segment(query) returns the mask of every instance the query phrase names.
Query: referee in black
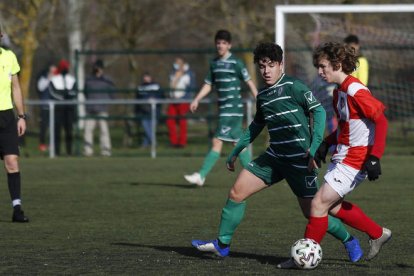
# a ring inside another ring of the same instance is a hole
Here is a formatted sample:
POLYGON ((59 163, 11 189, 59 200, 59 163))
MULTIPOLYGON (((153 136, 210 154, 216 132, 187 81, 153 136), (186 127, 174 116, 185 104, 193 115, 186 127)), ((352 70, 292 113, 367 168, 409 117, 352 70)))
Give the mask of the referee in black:
MULTIPOLYGON (((26 116, 24 112, 23 96, 21 90, 17 73, 21 70, 15 54, 10 50, 2 46, 0 48, 0 157, 4 162, 4 166, 7 173, 7 180, 13 208, 12 222, 29 222, 29 220, 24 214, 21 207, 21 178, 18 161, 19 152, 18 143, 18 136, 24 135, 26 128, 26 116), (17 113, 15 114, 13 108, 13 101, 17 113)), ((0 24, 0 34, 2 40, 3 32, 0 24)))

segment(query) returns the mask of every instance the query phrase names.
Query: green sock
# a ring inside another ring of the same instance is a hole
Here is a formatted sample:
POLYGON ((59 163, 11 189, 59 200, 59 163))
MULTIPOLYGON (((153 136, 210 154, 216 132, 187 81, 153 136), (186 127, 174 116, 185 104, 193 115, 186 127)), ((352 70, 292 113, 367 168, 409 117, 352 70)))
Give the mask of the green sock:
POLYGON ((228 199, 224 208, 222 209, 221 220, 219 228, 219 234, 218 239, 224 244, 230 245, 234 232, 244 217, 244 213, 246 205, 245 200, 239 203, 232 200, 228 199))
POLYGON ((206 156, 204 160, 204 162, 199 172, 202 178, 205 178, 207 175, 211 170, 212 169, 219 158, 220 157, 220 153, 212 150, 210 150, 208 154, 206 156))
POLYGON ((337 218, 329 215, 328 218, 328 228, 327 232, 331 234, 332 236, 341 241, 344 243, 346 242, 352 237, 350 233, 348 232, 343 224, 340 219, 337 218))
POLYGON ((240 162, 244 168, 246 168, 248 164, 251 160, 250 154, 248 150, 244 150, 239 154, 239 158, 240 162))

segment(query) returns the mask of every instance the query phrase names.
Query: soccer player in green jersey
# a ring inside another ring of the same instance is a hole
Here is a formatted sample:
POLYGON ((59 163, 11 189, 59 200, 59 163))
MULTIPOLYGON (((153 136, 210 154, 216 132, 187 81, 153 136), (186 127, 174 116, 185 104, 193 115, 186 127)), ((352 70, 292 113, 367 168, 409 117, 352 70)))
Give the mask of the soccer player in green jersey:
MULTIPOLYGON (((254 60, 258 65, 266 87, 257 94, 256 113, 253 121, 245 131, 227 159, 227 167, 230 171, 234 171, 235 167, 234 163, 241 152, 257 137, 264 127, 268 129, 270 140, 269 145, 265 152, 251 162, 242 170, 230 191, 227 202, 222 211, 221 220, 217 239, 208 241, 198 240, 193 240, 192 245, 201 251, 211 252, 219 256, 224 257, 228 255, 233 234, 243 218, 246 205, 246 198, 285 179, 296 196, 304 216, 309 217, 311 201, 318 189, 317 176, 317 166, 314 156, 322 140, 325 126, 325 112, 323 108, 306 85, 298 79, 283 74, 283 52, 279 45, 272 43, 263 43, 258 45, 254 52, 254 60), (313 120, 310 120, 312 114, 313 120)), ((340 221, 333 217, 329 217, 329 228, 328 232, 343 243, 352 262, 358 261, 363 255, 358 240, 350 235, 340 221)), ((283 263, 277 266, 283 268, 283 263)))
MULTIPOLYGON (((241 81, 245 81, 254 97, 257 95, 257 90, 243 62, 237 58, 230 52, 232 39, 230 31, 224 30, 219 30, 215 36, 215 41, 217 57, 210 62, 209 71, 204 81, 205 83, 190 105, 190 110, 194 113, 197 109, 200 101, 210 93, 214 84, 218 94, 218 98, 219 116, 217 129, 212 141, 212 148, 208 153, 200 170, 192 174, 184 176, 186 180, 201 187, 204 183, 207 175, 211 170, 219 158, 223 146, 223 142, 231 142, 235 144, 239 139, 243 130, 242 125, 244 114, 241 93, 241 81)), ((243 166, 247 165, 251 159, 247 150, 240 153, 240 160, 243 166)))

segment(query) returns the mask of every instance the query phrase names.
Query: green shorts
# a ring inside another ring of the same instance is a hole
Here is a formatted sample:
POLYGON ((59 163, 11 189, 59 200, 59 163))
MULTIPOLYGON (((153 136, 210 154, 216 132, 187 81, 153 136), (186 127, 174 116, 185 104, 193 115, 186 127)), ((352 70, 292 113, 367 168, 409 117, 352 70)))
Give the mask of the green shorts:
POLYGON ((294 194, 298 197, 302 198, 309 197, 314 197, 319 187, 317 176, 317 169, 310 172, 307 169, 308 159, 296 158, 291 160, 286 158, 282 159, 273 157, 267 153, 263 153, 257 158, 250 162, 248 166, 245 169, 252 173, 256 176, 263 180, 266 184, 270 186, 281 181, 285 178, 294 194))
POLYGON ((214 137, 215 137, 223 141, 230 142, 237 142, 240 138, 242 134, 243 130, 242 125, 243 121, 243 117, 241 116, 239 117, 219 117, 218 124, 214 137))

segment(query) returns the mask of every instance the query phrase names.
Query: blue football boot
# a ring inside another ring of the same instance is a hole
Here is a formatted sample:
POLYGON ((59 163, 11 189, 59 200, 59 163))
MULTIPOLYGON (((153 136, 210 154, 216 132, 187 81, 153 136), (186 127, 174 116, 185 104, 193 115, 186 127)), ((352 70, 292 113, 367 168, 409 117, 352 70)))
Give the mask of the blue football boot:
POLYGON ((229 255, 230 250, 230 246, 228 246, 224 248, 220 248, 219 244, 217 239, 208 241, 196 240, 192 240, 191 244, 200 251, 205 252, 209 252, 213 253, 218 256, 223 257, 225 257, 229 255))
POLYGON ((352 237, 350 240, 344 243, 345 248, 348 253, 349 258, 351 262, 355 262, 359 261, 362 257, 363 255, 363 251, 361 247, 360 246, 359 241, 356 237, 352 237))

